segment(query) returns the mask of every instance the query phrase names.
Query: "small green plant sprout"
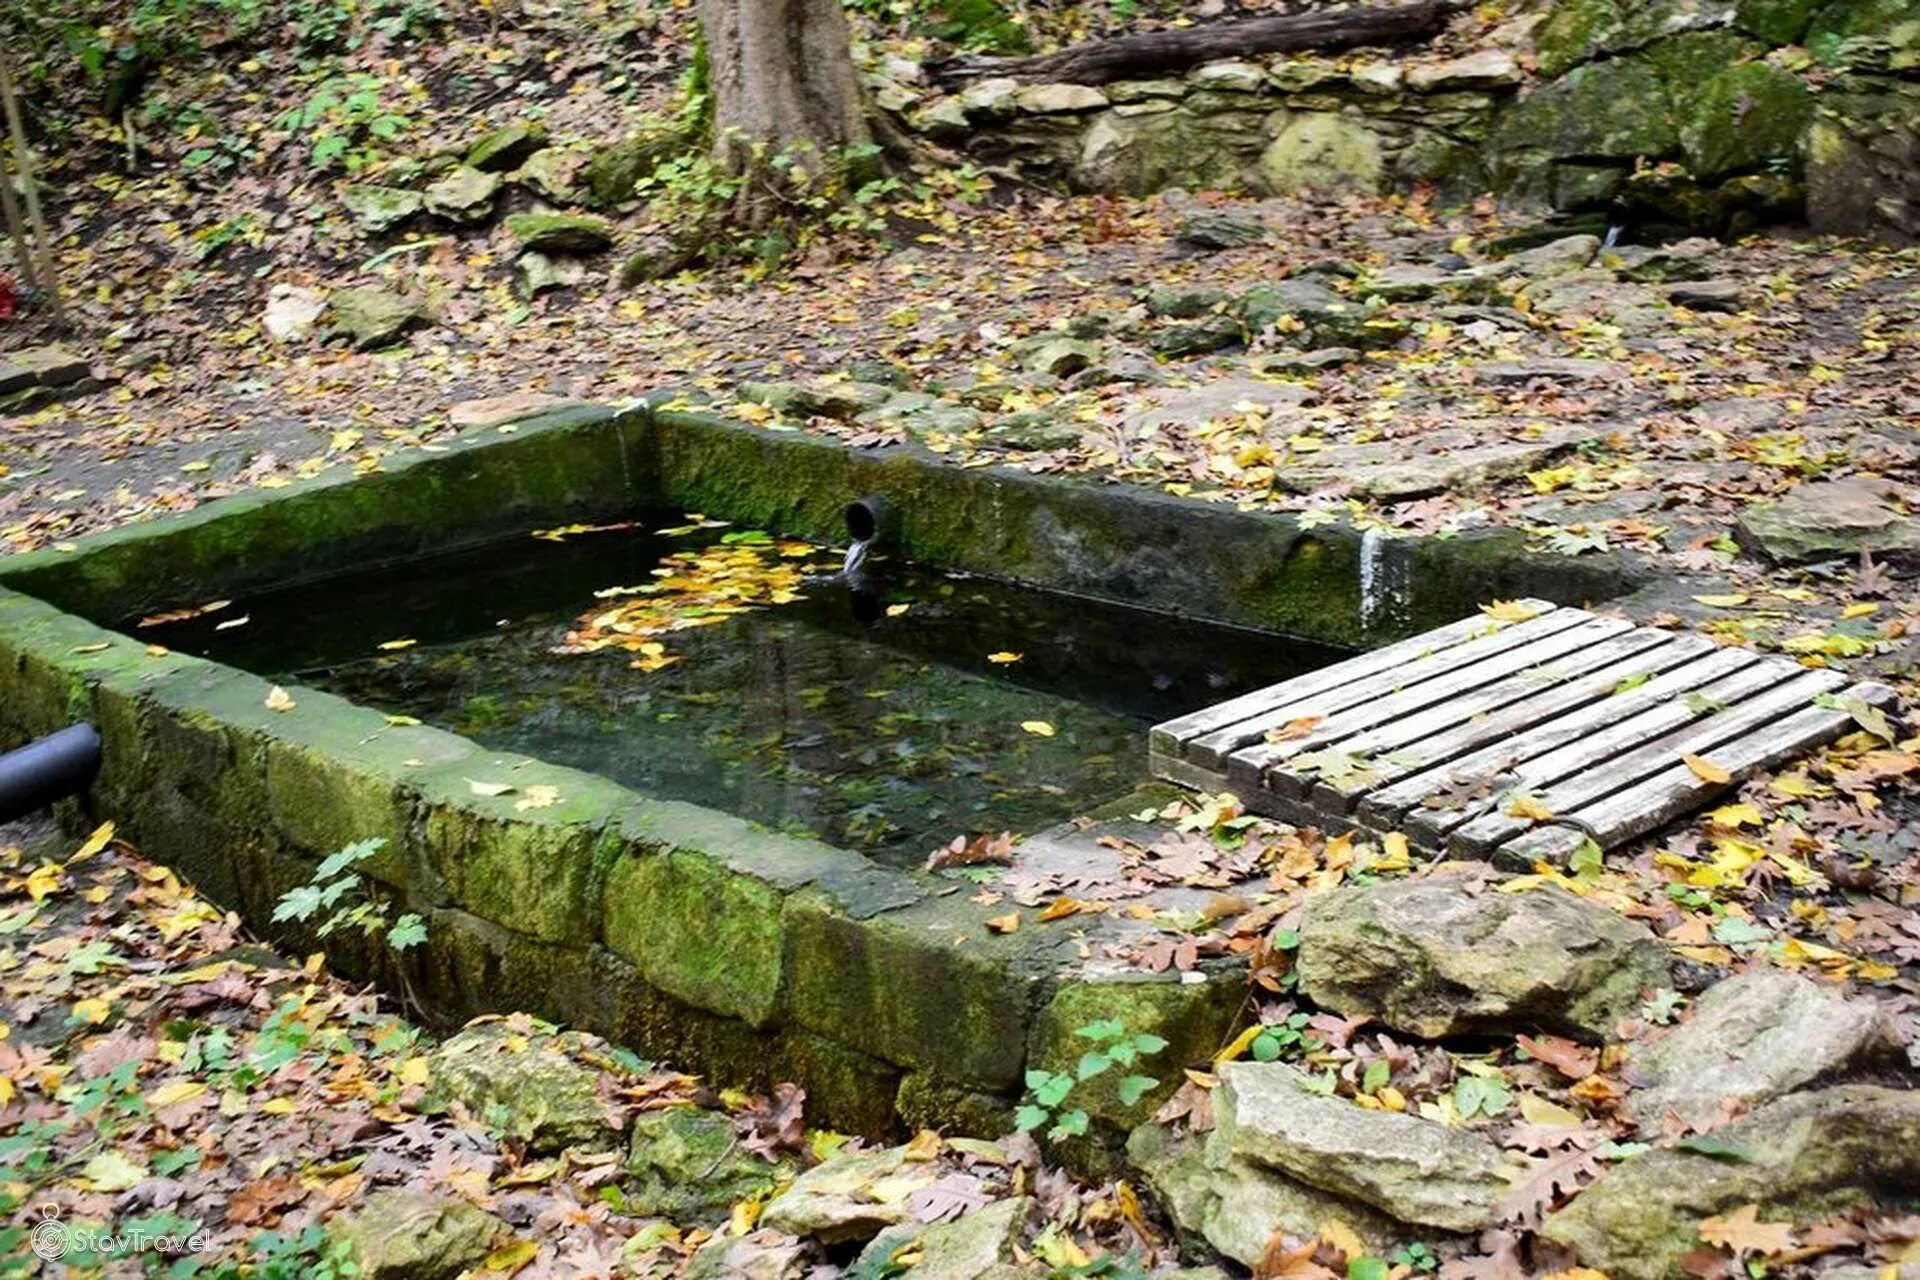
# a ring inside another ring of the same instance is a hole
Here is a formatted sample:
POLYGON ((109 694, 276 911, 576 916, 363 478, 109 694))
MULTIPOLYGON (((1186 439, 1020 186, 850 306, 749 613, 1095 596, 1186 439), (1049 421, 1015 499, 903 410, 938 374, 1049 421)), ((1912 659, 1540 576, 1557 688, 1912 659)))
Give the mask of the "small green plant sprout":
POLYGON ((344 928, 357 928, 369 936, 383 935, 389 947, 402 952, 426 940, 423 918, 408 911, 389 921, 389 906, 368 895, 364 877, 354 867, 384 846, 386 840, 376 837, 350 844, 323 859, 308 882, 282 895, 271 916, 274 921, 318 922, 316 932, 323 939, 344 928))
MULTIPOLYGON (((1065 1109, 1070 1095, 1080 1085, 1115 1068, 1132 1068, 1143 1058, 1162 1052, 1169 1042, 1151 1033, 1130 1034, 1124 1022, 1117 1019, 1105 1019, 1077 1029, 1073 1035, 1096 1046, 1083 1052, 1073 1072, 1055 1072, 1042 1069, 1029 1070, 1026 1076, 1028 1098, 1016 1111, 1016 1129, 1025 1133, 1050 1125, 1046 1136, 1051 1142, 1086 1134, 1090 1119, 1083 1109, 1065 1109)), ((1132 1106, 1159 1084, 1158 1078, 1129 1072, 1118 1081, 1118 1098, 1123 1106, 1132 1106)))
POLYGON ((1286 1056, 1300 1056, 1317 1043, 1306 1029, 1311 1017, 1307 1012, 1294 1012, 1281 1022, 1264 1026, 1248 1045, 1249 1056, 1259 1062, 1271 1062, 1286 1056))
POLYGON ((1439 1260, 1423 1243, 1416 1241, 1408 1244, 1390 1255, 1389 1261, 1398 1266, 1405 1266, 1416 1272, 1433 1272, 1438 1270, 1439 1260))

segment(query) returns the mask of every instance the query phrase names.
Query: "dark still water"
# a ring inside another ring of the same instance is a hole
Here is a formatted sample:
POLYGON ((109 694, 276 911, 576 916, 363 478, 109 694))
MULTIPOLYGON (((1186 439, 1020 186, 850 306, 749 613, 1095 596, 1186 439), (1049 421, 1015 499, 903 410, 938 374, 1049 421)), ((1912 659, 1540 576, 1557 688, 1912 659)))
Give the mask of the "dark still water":
POLYGON ((809 834, 896 864, 915 864, 956 835, 1001 830, 1028 833, 1121 795, 1145 776, 1145 729, 1154 723, 1342 657, 1305 642, 973 578, 881 563, 860 600, 834 574, 837 554, 670 515, 631 528, 516 541, 237 600, 187 620, 126 627, 136 635, 288 683, 306 684, 469 736, 486 745, 596 772, 642 792, 722 808, 775 829, 809 834), (569 639, 612 643, 594 652, 556 653, 569 639))

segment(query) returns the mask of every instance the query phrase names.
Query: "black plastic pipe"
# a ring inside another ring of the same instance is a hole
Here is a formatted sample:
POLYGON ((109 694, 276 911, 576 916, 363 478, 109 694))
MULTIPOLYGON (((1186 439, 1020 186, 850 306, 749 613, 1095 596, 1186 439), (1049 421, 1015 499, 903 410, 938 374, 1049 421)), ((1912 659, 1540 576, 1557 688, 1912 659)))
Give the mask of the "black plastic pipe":
POLYGON ((0 822, 11 822, 84 790, 98 773, 101 760, 101 737, 94 725, 80 722, 0 756, 0 822))
POLYGON ((848 534, 854 542, 869 544, 873 550, 886 550, 896 531, 896 514, 891 502, 879 495, 867 495, 848 504, 844 512, 844 520, 848 534))

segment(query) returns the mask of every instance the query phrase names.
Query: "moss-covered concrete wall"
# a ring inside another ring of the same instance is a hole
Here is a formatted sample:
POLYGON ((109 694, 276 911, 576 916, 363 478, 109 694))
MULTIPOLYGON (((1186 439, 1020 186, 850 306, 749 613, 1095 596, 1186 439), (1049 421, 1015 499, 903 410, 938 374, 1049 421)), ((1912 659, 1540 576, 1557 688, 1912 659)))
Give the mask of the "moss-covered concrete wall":
POLYGON ((1218 62, 1169 78, 1092 87, 983 80, 949 96, 881 77, 875 91, 909 126, 1032 177, 1084 190, 1141 193, 1172 187, 1241 189, 1258 193, 1381 191, 1431 182, 1451 199, 1490 192, 1562 212, 1629 210, 1648 222, 1718 234, 1808 215, 1816 227, 1911 241, 1920 231, 1920 8, 1910 0, 1557 0, 1522 9, 1472 52, 1441 55, 1423 51, 1218 62))
MULTIPOLYGON (((768 833, 720 812, 638 795, 592 774, 486 750, 472 741, 301 687, 279 700, 260 677, 162 649, 97 624, 152 610, 570 522, 614 518, 661 503, 829 539, 850 496, 881 491, 900 509, 900 551, 933 562, 1155 605, 1363 641, 1355 536, 1139 491, 955 466, 904 449, 858 454, 806 436, 645 409, 559 414, 391 460, 382 473, 242 497, 0 565, 0 747, 85 719, 103 731, 102 773, 69 818, 116 821, 126 836, 289 948, 324 948, 343 972, 382 981, 448 1019, 509 1007, 592 1028, 726 1081, 803 1080, 815 1117, 856 1131, 949 1120, 985 1125, 1019 1094, 1027 1067, 1068 1065, 1078 1025, 1116 1014, 1197 1054, 1223 1036, 1244 992, 1244 976, 1226 968, 1193 985, 1166 975, 1088 970, 1077 918, 997 936, 954 881, 881 867, 850 851, 768 833), (402 955, 364 936, 321 938, 271 919, 275 905, 337 847, 372 836, 386 842, 364 869, 376 891, 429 921, 428 943, 402 955), (554 788, 555 804, 522 807, 534 786, 554 788)), ((1406 543, 1412 588, 1405 608, 1376 626, 1394 634, 1452 616, 1493 595, 1604 596, 1628 584, 1624 571, 1526 557, 1506 541, 1406 543)), ((1138 1119, 1153 1100, 1095 1108, 1106 1120, 1138 1119)))

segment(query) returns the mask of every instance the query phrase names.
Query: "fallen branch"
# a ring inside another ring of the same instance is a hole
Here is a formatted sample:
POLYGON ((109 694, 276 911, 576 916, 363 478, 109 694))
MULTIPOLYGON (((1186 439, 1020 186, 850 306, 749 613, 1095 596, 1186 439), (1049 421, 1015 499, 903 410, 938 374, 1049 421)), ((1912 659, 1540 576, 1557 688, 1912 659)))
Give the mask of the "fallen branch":
POLYGON ((1007 77, 1023 81, 1096 84, 1181 70, 1208 60, 1305 49, 1329 49, 1396 42, 1434 34, 1450 7, 1443 0, 1418 0, 1414 3, 1264 17, 1131 35, 1075 45, 1055 53, 1025 57, 957 56, 929 65, 933 79, 945 85, 986 77, 1007 77))

